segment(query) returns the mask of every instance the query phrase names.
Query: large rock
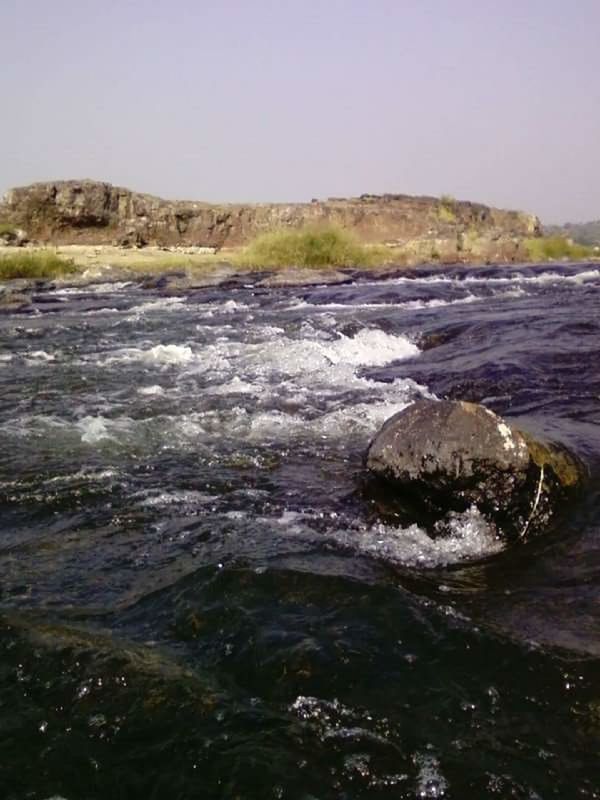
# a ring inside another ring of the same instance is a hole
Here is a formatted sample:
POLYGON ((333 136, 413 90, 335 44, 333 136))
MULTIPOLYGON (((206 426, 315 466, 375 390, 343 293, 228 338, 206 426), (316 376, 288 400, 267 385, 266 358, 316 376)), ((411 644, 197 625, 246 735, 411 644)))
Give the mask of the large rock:
POLYGON ((512 427, 485 407, 467 402, 421 400, 401 411, 386 422, 369 447, 365 464, 372 479, 370 485, 380 508, 401 518, 411 515, 421 522, 439 531, 439 523, 449 512, 464 511, 474 505, 498 530, 499 534, 512 539, 524 539, 548 527, 565 501, 581 483, 585 471, 577 459, 558 445, 538 442, 530 436, 512 427))

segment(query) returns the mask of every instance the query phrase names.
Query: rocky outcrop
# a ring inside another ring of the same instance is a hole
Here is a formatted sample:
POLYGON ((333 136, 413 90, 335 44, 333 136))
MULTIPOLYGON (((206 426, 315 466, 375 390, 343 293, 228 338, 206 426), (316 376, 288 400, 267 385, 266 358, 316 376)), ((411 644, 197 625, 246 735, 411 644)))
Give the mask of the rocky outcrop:
POLYGON ((402 518, 410 516, 434 531, 443 531, 443 520, 450 513, 464 511, 474 505, 497 530, 498 534, 510 540, 525 539, 547 528, 557 517, 565 502, 583 481, 584 470, 575 457, 557 445, 538 442, 530 436, 512 427, 485 407, 468 402, 421 400, 401 411, 386 422, 371 444, 367 454, 366 465, 372 480, 372 493, 381 509, 402 518))
POLYGON ((384 243, 402 248, 413 242, 416 259, 451 261, 460 261, 467 257, 475 241, 489 241, 501 252, 508 246, 512 253, 519 238, 540 233, 540 223, 536 217, 519 212, 500 210, 476 203, 457 201, 450 198, 416 197, 404 195, 365 195, 349 199, 335 198, 295 204, 217 205, 201 202, 168 201, 150 195, 137 193, 105 183, 84 180, 35 184, 10 190, 0 205, 0 220, 23 228, 33 240, 58 244, 87 244, 114 243, 129 245, 194 246, 217 248, 243 245, 260 233, 278 227, 301 227, 307 224, 332 223, 351 230, 365 243, 384 243))

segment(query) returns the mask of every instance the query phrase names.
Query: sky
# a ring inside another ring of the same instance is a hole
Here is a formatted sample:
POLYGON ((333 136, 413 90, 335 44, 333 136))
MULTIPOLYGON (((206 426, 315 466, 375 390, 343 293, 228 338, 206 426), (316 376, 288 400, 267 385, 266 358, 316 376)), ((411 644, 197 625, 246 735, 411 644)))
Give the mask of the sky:
POLYGON ((600 219, 600 0, 217 0, 0 0, 2 39, 0 46, 0 96, 2 100, 0 190, 41 180, 91 178, 174 199, 241 202, 294 201, 369 193, 442 194, 536 213, 547 223, 600 219))

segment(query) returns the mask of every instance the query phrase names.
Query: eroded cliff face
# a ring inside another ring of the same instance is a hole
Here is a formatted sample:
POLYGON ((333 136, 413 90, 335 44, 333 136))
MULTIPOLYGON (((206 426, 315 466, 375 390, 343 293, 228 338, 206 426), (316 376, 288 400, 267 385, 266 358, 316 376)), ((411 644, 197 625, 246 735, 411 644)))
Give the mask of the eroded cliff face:
POLYGON ((83 180, 34 184, 9 190, 0 205, 0 219, 25 229, 30 238, 41 243, 68 244, 103 244, 114 243, 135 245, 229 247, 243 245, 260 233, 277 227, 301 227, 307 224, 333 223, 353 231, 364 243, 385 243, 402 246, 413 242, 416 250, 448 247, 457 253, 464 252, 469 240, 483 237, 502 246, 509 240, 540 234, 541 227, 537 217, 519 212, 494 209, 484 205, 447 198, 417 197, 402 195, 366 195, 349 199, 335 198, 307 203, 242 205, 238 204, 217 205, 201 202, 168 201, 101 182, 83 180))

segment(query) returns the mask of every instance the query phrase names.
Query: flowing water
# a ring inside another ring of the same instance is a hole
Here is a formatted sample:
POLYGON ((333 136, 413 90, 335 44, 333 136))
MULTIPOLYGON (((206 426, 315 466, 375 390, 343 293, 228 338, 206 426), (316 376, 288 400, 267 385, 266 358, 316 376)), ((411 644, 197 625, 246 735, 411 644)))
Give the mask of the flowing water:
POLYGON ((0 798, 25 798, 292 798, 302 800, 373 798, 600 798, 600 268, 583 265, 423 270, 375 280, 356 274, 341 285, 267 289, 251 278, 170 298, 127 283, 46 289, 36 296, 34 312, 0 317, 0 798), (474 509, 454 519, 450 535, 433 540, 415 524, 397 530, 377 519, 360 491, 365 447, 384 420, 422 395, 476 400, 533 432, 564 443, 583 459, 591 476, 581 497, 559 529, 524 544, 505 548, 474 509))

